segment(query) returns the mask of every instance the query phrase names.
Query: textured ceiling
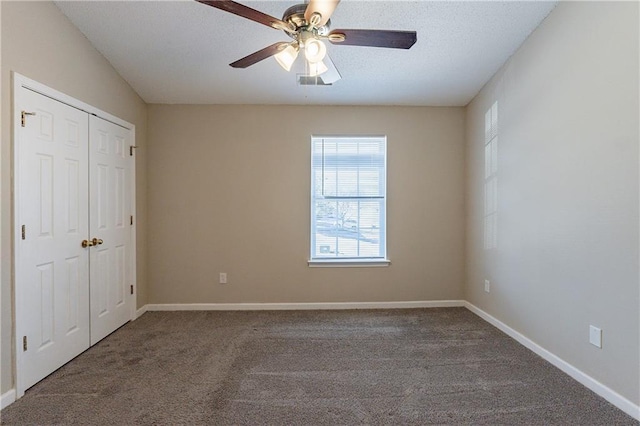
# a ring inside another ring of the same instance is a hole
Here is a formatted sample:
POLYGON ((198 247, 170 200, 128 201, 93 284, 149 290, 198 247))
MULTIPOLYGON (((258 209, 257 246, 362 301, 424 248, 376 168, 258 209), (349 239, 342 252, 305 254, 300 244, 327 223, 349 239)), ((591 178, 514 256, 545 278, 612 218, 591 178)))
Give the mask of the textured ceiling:
MULTIPOLYGON (((86 1, 56 2, 58 6, 147 103, 222 104, 316 104, 345 105, 405 105, 462 106, 467 104, 490 78, 555 6, 556 2, 481 2, 377 1, 342 0, 332 17, 332 29, 345 28, 417 30, 417 42, 410 50, 328 45, 328 52, 343 78, 330 87, 297 86, 295 72, 302 72, 300 59, 288 74, 271 57, 246 69, 233 69, 227 64, 275 42, 290 40, 285 33, 193 1, 86 1)), ((239 1, 244 4, 279 18, 286 8, 299 2, 293 1, 239 1)))

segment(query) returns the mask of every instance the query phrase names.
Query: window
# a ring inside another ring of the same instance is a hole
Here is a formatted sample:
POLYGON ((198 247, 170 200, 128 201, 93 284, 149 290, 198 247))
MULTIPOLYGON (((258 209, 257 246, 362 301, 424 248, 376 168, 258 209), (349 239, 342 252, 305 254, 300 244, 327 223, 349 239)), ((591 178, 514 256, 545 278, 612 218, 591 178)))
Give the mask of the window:
POLYGON ((339 137, 313 136, 312 140, 311 179, 311 253, 310 265, 335 264, 347 264, 384 265, 388 264, 386 257, 386 137, 339 137))
POLYGON ((497 101, 486 111, 485 118, 485 152, 484 197, 484 249, 488 250, 497 248, 498 223, 497 219, 498 209, 498 103, 497 101))

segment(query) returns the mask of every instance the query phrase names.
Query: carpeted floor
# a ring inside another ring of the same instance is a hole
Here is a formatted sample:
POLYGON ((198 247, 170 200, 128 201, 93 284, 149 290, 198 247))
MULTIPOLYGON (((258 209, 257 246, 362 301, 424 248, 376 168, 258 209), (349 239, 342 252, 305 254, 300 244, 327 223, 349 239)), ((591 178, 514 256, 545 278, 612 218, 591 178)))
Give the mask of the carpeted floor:
POLYGON ((150 312, 125 326, 26 392, 25 396, 1 412, 2 424, 103 424, 318 425, 389 424, 638 425, 636 421, 464 308, 346 311, 203 312, 150 312))

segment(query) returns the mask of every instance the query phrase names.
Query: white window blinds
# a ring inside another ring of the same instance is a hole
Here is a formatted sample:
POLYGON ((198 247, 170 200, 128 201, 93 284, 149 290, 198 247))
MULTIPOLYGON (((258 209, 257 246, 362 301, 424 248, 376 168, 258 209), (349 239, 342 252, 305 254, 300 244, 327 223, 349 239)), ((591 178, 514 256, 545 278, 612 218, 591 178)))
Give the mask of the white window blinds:
POLYGON ((386 137, 318 137, 312 137, 311 192, 311 259, 352 259, 356 260, 369 259, 384 259, 386 255, 386 137))

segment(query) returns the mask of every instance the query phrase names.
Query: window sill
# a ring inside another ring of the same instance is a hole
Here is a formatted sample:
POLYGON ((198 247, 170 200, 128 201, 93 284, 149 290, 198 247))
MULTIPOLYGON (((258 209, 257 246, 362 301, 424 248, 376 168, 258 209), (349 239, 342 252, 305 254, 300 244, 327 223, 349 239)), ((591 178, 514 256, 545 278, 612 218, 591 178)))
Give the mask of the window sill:
POLYGON ((311 267, 386 267, 390 265, 390 260, 386 259, 314 259, 308 261, 308 266, 311 267))

